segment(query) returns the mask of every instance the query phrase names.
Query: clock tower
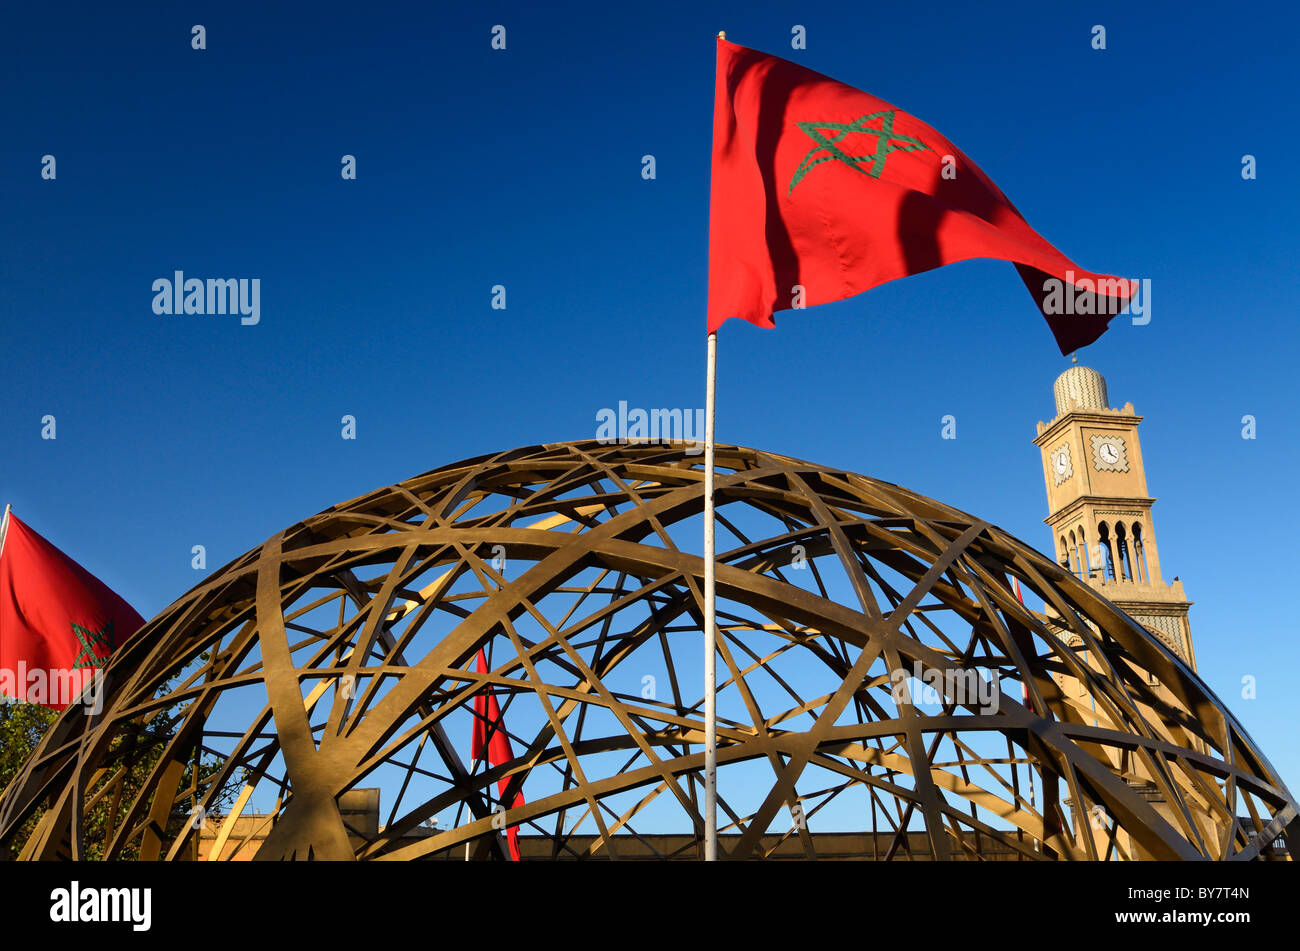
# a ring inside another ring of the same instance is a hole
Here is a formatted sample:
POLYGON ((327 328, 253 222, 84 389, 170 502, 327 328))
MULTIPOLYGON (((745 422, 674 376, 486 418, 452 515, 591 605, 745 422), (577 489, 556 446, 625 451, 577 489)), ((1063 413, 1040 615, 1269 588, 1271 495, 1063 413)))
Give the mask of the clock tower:
POLYGON ((1131 402, 1119 410, 1109 408, 1105 379, 1095 370, 1076 365, 1059 376, 1053 386, 1057 416, 1047 424, 1038 422, 1035 442, 1042 454, 1053 548, 1058 562, 1154 633, 1195 669, 1188 615, 1190 604, 1177 577, 1170 585, 1163 581, 1152 516, 1155 499, 1149 495, 1137 429, 1142 417, 1135 415, 1131 402))

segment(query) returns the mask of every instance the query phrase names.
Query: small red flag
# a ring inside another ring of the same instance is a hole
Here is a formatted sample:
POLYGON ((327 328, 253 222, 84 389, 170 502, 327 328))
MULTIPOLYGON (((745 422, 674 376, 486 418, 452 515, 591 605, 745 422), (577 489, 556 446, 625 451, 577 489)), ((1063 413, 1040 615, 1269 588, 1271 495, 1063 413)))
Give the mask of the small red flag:
POLYGON ((901 277, 976 257, 1013 261, 1048 323, 1063 355, 1095 341, 1137 290, 1137 282, 1082 270, 1033 230, 996 185, 969 158, 928 125, 880 99, 785 60, 718 39, 711 187, 708 332, 733 316, 770 328, 774 311, 844 299, 901 277))
POLYGON ((75 700, 90 683, 94 670, 103 666, 112 652, 145 624, 139 614, 110 588, 10 513, 0 549, 0 692, 25 701, 61 710, 75 700))
MULTIPOLYGON (((514 758, 511 745, 505 730, 500 708, 491 686, 487 686, 484 691, 474 696, 474 715, 472 745, 472 757, 475 762, 483 759, 486 747, 486 758, 490 765, 497 766, 510 762, 514 758)), ((507 828, 509 850, 513 861, 520 861, 517 826, 507 828)), ((480 649, 477 656, 476 672, 486 673, 488 668, 484 652, 480 649)), ((509 784, 509 779, 500 779, 498 783, 499 794, 503 797, 509 784)), ((524 804, 524 799, 521 792, 517 792, 510 809, 524 804)))

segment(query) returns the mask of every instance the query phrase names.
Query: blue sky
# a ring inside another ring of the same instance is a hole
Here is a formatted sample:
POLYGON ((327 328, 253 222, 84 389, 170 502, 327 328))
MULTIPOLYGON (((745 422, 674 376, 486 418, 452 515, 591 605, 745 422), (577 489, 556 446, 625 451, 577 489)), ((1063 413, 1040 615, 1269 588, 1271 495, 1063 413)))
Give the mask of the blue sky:
MULTIPOLYGON (((9 5, 0 16, 0 283, 0 500, 151 617, 198 581, 190 547, 204 544, 211 569, 325 507, 460 458, 509 447, 593 436, 600 408, 702 405, 714 34, 794 60, 886 99, 938 129, 991 175, 1035 228, 1084 268, 1152 279, 1152 323, 1138 328, 1123 318, 1079 359, 1106 374, 1113 406, 1132 401, 1138 413, 1163 569, 1186 584, 1199 668, 1296 790, 1299 656, 1289 515, 1297 462, 1294 254, 1300 236, 1293 70, 1297 13, 1280 5, 1005 4, 868 5, 801 3, 600 5, 369 5, 269 10, 262 4, 9 5), (191 276, 261 278, 261 319, 155 316, 151 283, 179 268, 191 276), (341 155, 357 156, 357 180, 340 178, 341 155), (207 27, 207 50, 190 49, 194 23, 207 27), (1242 155, 1257 156, 1258 179, 1242 180, 1242 155), (493 284, 507 287, 506 310, 489 308, 493 284), (507 26, 507 49, 489 48, 494 24, 507 26), (342 415, 356 416, 358 439, 340 438, 342 415), (807 50, 790 49, 793 25, 807 27, 807 50), (1107 27, 1107 50, 1091 49, 1092 25, 1107 27), (1258 438, 1240 438, 1244 414, 1257 417, 1258 438), (44 415, 57 417, 57 440, 40 438, 44 415), (642 155, 656 156, 656 180, 641 179, 642 155), (56 156, 57 179, 41 179, 44 154, 56 156), (1245 675, 1257 677, 1257 699, 1240 699, 1245 675)), ((775 332, 731 322, 721 331, 718 438, 850 469, 905 485, 988 519, 1044 550, 1050 542, 1034 423, 1054 415, 1050 383, 1066 366, 1011 264, 975 260, 899 281, 845 302, 779 315, 775 332), (957 440, 939 438, 944 414, 957 417, 957 440)))

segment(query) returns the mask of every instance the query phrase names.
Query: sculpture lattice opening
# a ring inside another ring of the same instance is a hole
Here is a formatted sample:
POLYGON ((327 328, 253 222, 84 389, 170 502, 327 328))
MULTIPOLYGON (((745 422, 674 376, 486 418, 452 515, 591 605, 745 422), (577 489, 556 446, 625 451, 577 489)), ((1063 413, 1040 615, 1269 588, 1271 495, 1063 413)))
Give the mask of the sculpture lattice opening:
MULTIPOLYGON (((615 446, 584 442, 519 449, 448 466, 348 502, 298 524, 220 569, 156 617, 112 659, 102 713, 67 710, 0 802, 0 843, 25 858, 505 858, 504 824, 518 828, 526 857, 700 857, 703 823, 702 459, 676 446, 615 446), (471 732, 489 691, 499 704, 511 758, 472 757, 471 732), (361 822, 340 802, 376 787, 383 795, 379 821, 361 822)), ((1228 709, 1161 641, 1047 558, 993 526, 892 484, 747 448, 718 448, 718 769, 720 852, 732 858, 778 857, 1087 859, 1288 857, 1297 803, 1228 709), (1033 606, 1016 599, 1014 577, 1033 606)))

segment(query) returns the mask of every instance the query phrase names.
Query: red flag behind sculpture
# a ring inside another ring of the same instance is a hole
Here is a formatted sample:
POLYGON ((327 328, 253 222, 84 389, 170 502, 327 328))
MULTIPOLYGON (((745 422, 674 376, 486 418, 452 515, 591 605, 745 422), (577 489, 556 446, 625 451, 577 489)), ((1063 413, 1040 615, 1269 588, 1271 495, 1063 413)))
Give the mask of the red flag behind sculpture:
MULTIPOLYGON (((472 745, 472 756, 475 761, 485 758, 490 765, 495 766, 510 762, 513 758, 512 748, 505 730, 499 705, 492 689, 488 687, 474 697, 474 715, 472 745)), ((509 850, 513 860, 520 861, 517 826, 507 828, 509 850)), ((480 673, 486 673, 488 668, 484 652, 480 650, 477 655, 476 670, 480 673)), ((509 783, 509 779, 500 779, 498 783, 499 794, 504 797, 509 783)), ((517 793, 509 808, 523 805, 524 799, 521 793, 517 793)))
POLYGON ((844 299, 898 278, 974 257, 1013 261, 1044 315, 1063 354, 1095 341, 1136 291, 1136 282, 1081 270, 1030 227, 1002 192, 968 157, 928 125, 880 99, 785 60, 718 39, 712 166, 708 331, 734 316, 770 328, 774 311, 844 299))
POLYGON ((59 679, 103 666, 111 652, 145 624, 139 614, 110 588, 10 513, 0 552, 0 668, 6 692, 22 700, 62 710, 72 699, 54 688, 59 679))

